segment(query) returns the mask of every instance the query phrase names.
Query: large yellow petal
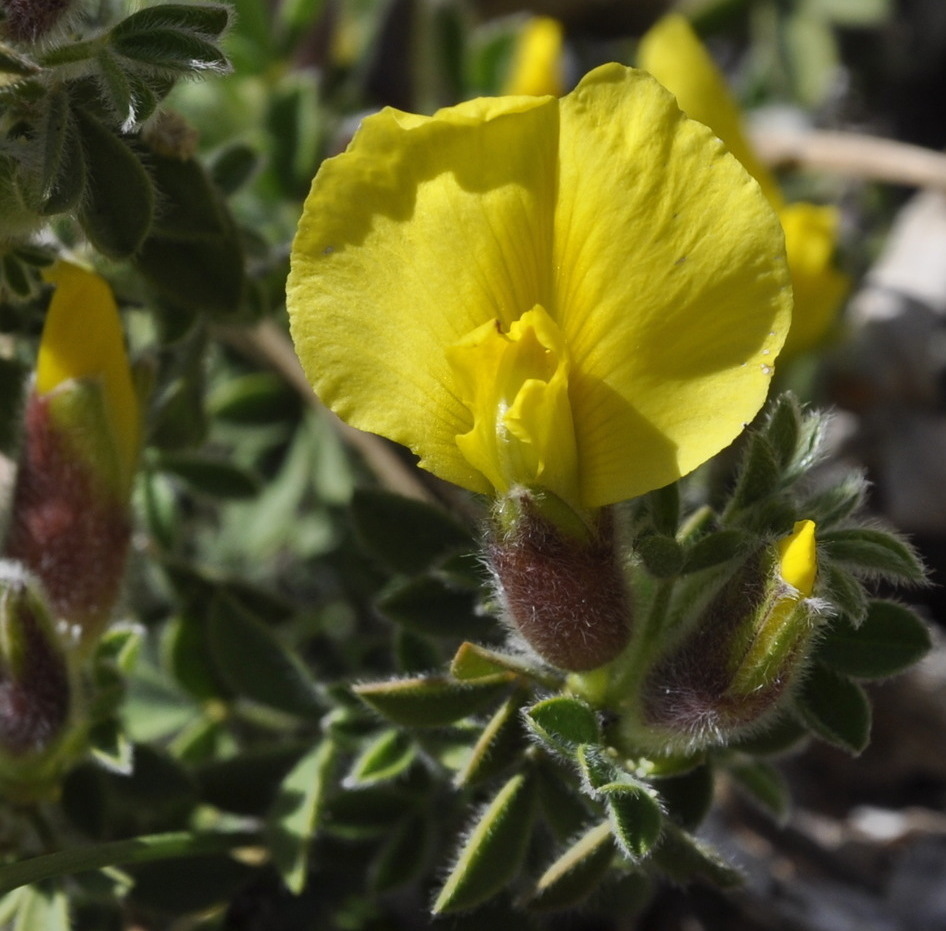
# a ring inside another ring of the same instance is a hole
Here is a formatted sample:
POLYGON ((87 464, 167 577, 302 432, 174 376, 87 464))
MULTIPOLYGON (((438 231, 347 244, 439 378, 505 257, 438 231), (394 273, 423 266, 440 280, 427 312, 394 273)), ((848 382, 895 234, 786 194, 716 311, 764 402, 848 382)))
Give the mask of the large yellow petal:
POLYGON ((686 19, 681 14, 670 14, 659 20, 642 38, 638 50, 638 66, 651 74, 676 97, 680 106, 688 116, 710 127, 760 184, 773 205, 777 208, 783 203, 777 182, 756 155, 745 134, 739 109, 729 90, 724 78, 686 19))
POLYGON ((607 64, 591 73, 561 103, 559 191, 555 222, 555 305, 546 305, 561 327, 572 363, 570 383, 583 504, 591 508, 615 502, 672 482, 729 444, 764 403, 773 365, 791 321, 791 292, 779 221, 753 179, 703 124, 683 118, 670 95, 646 74, 607 64))
POLYGON ((835 267, 835 256, 838 237, 839 215, 836 207, 797 203, 786 206, 779 214, 786 240, 786 250, 794 288, 795 306, 791 329, 783 350, 787 357, 816 347, 825 337, 837 317, 841 305, 850 288, 850 279, 835 267))
POLYGON ((483 323, 497 319, 504 329, 537 304, 548 307, 551 272, 549 261, 556 172, 558 102, 553 98, 514 97, 471 101, 427 118, 388 109, 366 119, 347 153, 325 162, 313 183, 293 247, 287 297, 293 338, 303 367, 321 399, 353 426, 384 435, 409 447, 421 457, 421 465, 445 479, 476 491, 490 491, 490 484, 460 453, 455 438, 472 430, 472 414, 462 400, 445 351, 483 323))

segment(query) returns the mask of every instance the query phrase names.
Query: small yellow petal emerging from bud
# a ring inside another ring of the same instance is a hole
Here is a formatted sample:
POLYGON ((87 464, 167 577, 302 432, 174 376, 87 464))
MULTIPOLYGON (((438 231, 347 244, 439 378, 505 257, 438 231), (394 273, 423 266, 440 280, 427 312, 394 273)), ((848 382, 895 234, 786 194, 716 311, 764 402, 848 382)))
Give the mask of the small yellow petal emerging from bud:
POLYGON ((817 557, 815 535, 815 523, 810 520, 803 520, 795 523, 792 534, 779 542, 779 572, 782 579, 796 590, 806 599, 812 596, 817 570, 817 557))
POLYGON ((102 386, 106 412, 125 474, 128 478, 133 474, 140 444, 140 419, 138 399, 134 389, 117 306, 108 283, 97 275, 78 266, 60 262, 46 276, 56 287, 49 309, 40 344, 36 372, 36 392, 42 395, 50 392, 69 379, 100 379, 102 386))

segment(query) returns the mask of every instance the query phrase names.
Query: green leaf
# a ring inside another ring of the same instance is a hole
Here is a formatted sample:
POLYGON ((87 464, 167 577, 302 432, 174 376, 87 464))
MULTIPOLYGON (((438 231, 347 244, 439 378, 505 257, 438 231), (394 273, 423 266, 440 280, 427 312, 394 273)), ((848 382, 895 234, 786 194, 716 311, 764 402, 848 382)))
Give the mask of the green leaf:
POLYGON ((869 743, 871 723, 871 711, 868 699, 863 689, 855 683, 820 665, 815 665, 809 673, 802 690, 796 698, 796 708, 802 720, 809 729, 824 740, 854 755, 861 753, 869 743))
POLYGON ((170 3, 151 6, 134 13, 123 20, 112 29, 111 36, 126 37, 138 34, 147 34, 157 29, 171 29, 199 34, 209 37, 219 37, 228 27, 232 16, 230 7, 222 4, 208 3, 198 3, 178 4, 170 3))
POLYGON ((40 167, 40 212, 44 215, 51 215, 71 210, 79 200, 85 187, 86 169, 81 140, 71 109, 69 97, 61 87, 50 92, 43 122, 39 131, 44 143, 40 167))
POLYGON ((242 242, 227 205, 200 162, 193 158, 184 159, 150 152, 149 163, 161 206, 150 233, 136 257, 136 266, 158 295, 182 308, 209 312, 222 316, 231 316, 239 309, 244 289, 244 260, 242 242))
POLYGON ((352 519, 362 544, 369 553, 395 572, 413 575, 423 572, 447 555, 462 550, 474 550, 475 545, 471 535, 465 528, 444 511, 428 504, 378 489, 357 489, 352 500, 352 519))
POLYGON ((712 804, 715 781, 713 768, 709 763, 695 766, 683 773, 659 778, 655 785, 667 813, 676 823, 689 830, 696 829, 707 814, 712 804))
POLYGON ((413 727, 438 727, 448 725, 482 710, 495 701, 508 689, 513 677, 508 674, 500 674, 465 683, 443 677, 413 678, 357 685, 352 689, 360 698, 393 723, 413 727))
POLYGON ((684 566, 684 549, 673 537, 656 534, 639 538, 635 541, 634 548, 648 571, 657 578, 669 578, 678 574, 684 566))
POLYGON ((679 882, 687 882, 698 876, 706 879, 723 889, 733 888, 742 884, 742 875, 722 859, 716 851, 669 821, 665 821, 659 842, 652 852, 653 859, 663 872, 672 879, 679 882))
POLYGON ((782 468, 788 467, 796 456, 802 428, 802 418, 798 403, 794 396, 789 393, 783 393, 775 401, 767 413, 764 432, 769 442, 776 461, 782 468))
POLYGON ((638 862, 647 856, 660 836, 664 819, 659 804, 647 789, 642 786, 623 783, 611 783, 597 789, 606 801, 612 834, 621 852, 632 862, 638 862))
POLYGON ((819 587, 824 593, 826 597, 841 615, 849 619, 854 626, 858 626, 866 616, 869 600, 863 585, 852 573, 819 554, 819 563, 818 567, 819 587))
POLYGON ((36 74, 42 69, 26 55, 8 44, 0 41, 0 73, 26 77, 36 74))
POLYGON ((818 644, 817 657, 819 661, 839 673, 859 678, 872 679, 894 675, 908 668, 924 656, 933 647, 929 632, 923 621, 910 609, 895 602, 883 600, 869 601, 866 619, 856 628, 842 622, 833 625, 818 644))
POLYGON ((89 172, 78 217, 80 224, 94 247, 107 256, 117 260, 129 258, 140 248, 150 228, 154 210, 154 194, 151 182, 140 161, 123 141, 80 107, 74 107, 73 111, 82 142, 86 164, 95 166, 95 171, 89 172))
POLYGON ((672 537, 676 534, 680 516, 680 491, 677 483, 672 483, 647 494, 645 499, 654 529, 658 534, 672 537))
POLYGON ((521 867, 531 832, 534 809, 534 794, 526 777, 520 774, 511 778, 482 812, 464 843, 450 872, 433 906, 432 912, 437 915, 469 909, 488 899, 514 879, 521 867))
POLYGON ((782 773, 770 763, 759 760, 729 767, 728 771, 738 786, 773 816, 779 824, 783 824, 788 816, 790 808, 790 792, 782 773))
POLYGON ((219 676, 239 695, 272 708, 304 718, 318 718, 323 711, 314 683, 300 661, 276 640, 271 631, 228 597, 219 597, 211 607, 207 630, 209 647, 219 676))
POLYGON ((807 736, 807 732, 803 725, 789 714, 782 714, 758 733, 743 737, 730 744, 732 749, 755 756, 771 756, 780 755, 795 749, 807 736))
POLYGON ((297 396, 282 378, 270 372, 255 372, 229 380, 215 390, 209 400, 210 411, 215 418, 237 424, 258 426, 296 417, 298 412, 297 396))
POLYGON ((601 740, 601 729, 596 712, 584 702, 576 698, 557 696, 537 703, 525 712, 524 719, 532 734, 555 751, 568 756, 572 755, 577 745, 584 744, 597 745, 601 740))
POLYGON ((423 875, 434 846, 434 833, 428 819, 417 814, 404 819, 392 830, 369 870, 369 881, 372 891, 382 894, 416 881, 423 875))
POLYGON ((461 638, 484 637, 496 622, 477 613, 475 593, 465 588, 457 588, 441 578, 432 576, 421 576, 397 582, 388 587, 377 603, 377 607, 386 617, 412 631, 430 636, 461 638))
POLYGON ((112 31, 110 43, 115 52, 136 62, 173 72, 192 73, 212 72, 223 74, 231 70, 230 63, 218 46, 188 31, 159 26, 145 31, 112 31))
POLYGON ((479 784, 487 781, 512 764, 527 747, 521 725, 520 711, 524 696, 515 693, 499 707, 482 732, 470 752, 470 756, 463 767, 453 779, 456 786, 470 786, 479 784))
POLYGON ((301 759, 285 778, 274 803, 269 825, 270 845, 273 858, 283 880, 290 891, 297 895, 301 893, 305 885, 308 865, 308 850, 320 824, 324 809, 326 794, 330 790, 337 752, 332 740, 323 740, 301 759))
POLYGON ((383 732, 363 750, 361 754, 357 757, 343 783, 346 788, 356 789, 396 779, 410 767, 416 758, 416 749, 412 740, 403 732, 391 729, 383 732))
POLYGON ((560 677, 543 669, 536 669, 518 656, 491 650, 474 643, 464 642, 458 649, 452 661, 450 671, 454 679, 469 680, 502 673, 509 672, 529 678, 535 678, 552 688, 557 687, 563 683, 560 677))
POLYGON ((819 549, 823 549, 826 556, 855 572, 896 582, 923 583, 926 579, 926 569, 911 546, 892 532, 870 528, 850 528, 830 531, 818 535, 819 549))
POLYGON ((122 132, 130 132, 139 121, 138 102, 129 76, 113 54, 106 47, 95 58, 108 105, 109 105, 122 132))
POLYGON ((773 494, 779 487, 781 480, 781 471, 776 454, 767 438, 762 433, 755 433, 749 436, 748 446, 727 511, 731 512, 748 508, 773 494))
POLYGON ((686 573, 696 572, 722 564, 746 552, 754 540, 754 536, 736 528, 711 533, 697 540, 686 552, 682 571, 686 573))
POLYGON ((844 521, 860 509, 864 504, 869 483, 862 473, 851 473, 823 489, 819 490, 799 503, 799 513, 815 521, 819 529, 819 536, 844 521))
POLYGON ((575 750, 574 754, 582 781, 582 789, 589 795, 596 796, 598 791, 601 787, 619 782, 626 774, 613 763, 610 758, 603 753, 600 747, 586 744, 578 746, 575 750))
POLYGON ((212 761, 197 768, 196 775, 202 801, 226 812, 249 817, 260 817, 273 806, 287 776, 311 748, 297 741, 285 742, 280 744, 244 752, 235 758, 212 761))
POLYGON ((610 824, 605 822, 588 830, 572 843, 542 874, 531 891, 524 899, 524 903, 529 909, 537 911, 556 911, 578 905, 597 889, 608 873, 615 854, 615 847, 610 824))
POLYGON ((234 500, 253 498, 257 496, 261 490, 262 485, 258 476, 230 462, 193 452, 165 453, 158 457, 156 464, 157 468, 182 480, 195 491, 216 498, 234 500))
POLYGON ((230 195, 236 192, 249 180, 259 167, 260 157, 256 149, 249 145, 235 141, 216 153, 210 166, 210 175, 215 186, 225 195, 230 195))

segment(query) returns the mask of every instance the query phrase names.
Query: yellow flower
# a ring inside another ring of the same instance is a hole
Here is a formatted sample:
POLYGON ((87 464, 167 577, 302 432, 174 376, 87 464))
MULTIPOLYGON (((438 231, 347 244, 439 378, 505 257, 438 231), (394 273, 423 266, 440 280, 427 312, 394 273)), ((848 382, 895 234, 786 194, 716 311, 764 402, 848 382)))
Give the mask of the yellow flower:
POLYGON ((564 92, 562 53, 563 49, 563 28, 558 20, 548 17, 532 17, 526 23, 518 36, 509 73, 502 91, 508 95, 548 95, 559 96, 564 92))
POLYGON ((141 441, 139 402, 134 388, 117 306, 108 283, 99 276, 76 265, 60 261, 45 277, 56 287, 47 315, 38 352, 35 386, 36 394, 45 395, 74 380, 90 380, 100 386, 102 407, 116 456, 123 493, 129 489, 134 473, 141 441))
POLYGON ((679 104, 687 115, 709 126, 756 179, 780 217, 785 232, 788 261, 794 289, 795 305, 792 327, 782 352, 787 357, 814 347, 826 335, 849 288, 850 280, 835 267, 834 260, 839 220, 836 208, 802 203, 786 205, 776 179, 761 162, 747 139, 738 107, 717 67, 685 18, 678 14, 671 14, 658 21, 640 41, 637 63, 675 95, 679 104))
POLYGON ((478 493, 504 492, 522 486, 557 495, 577 510, 599 508, 673 482, 730 443, 761 406, 789 323, 791 298, 781 229, 755 182, 703 125, 683 117, 668 94, 646 74, 614 64, 595 69, 567 97, 477 99, 426 117, 388 109, 366 119, 347 152, 325 162, 313 183, 294 244, 288 294, 292 333, 303 366, 321 399, 347 422, 409 446, 432 473, 478 493))

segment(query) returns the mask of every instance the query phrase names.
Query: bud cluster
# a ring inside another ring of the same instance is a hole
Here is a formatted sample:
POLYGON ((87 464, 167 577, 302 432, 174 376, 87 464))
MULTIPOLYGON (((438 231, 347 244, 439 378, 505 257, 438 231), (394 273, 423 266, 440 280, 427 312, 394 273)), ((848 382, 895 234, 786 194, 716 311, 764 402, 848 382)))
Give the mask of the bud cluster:
POLYGON ((118 598, 130 535, 128 503, 139 443, 139 413, 115 301, 105 280, 76 266, 60 265, 49 276, 56 286, 41 339, 37 371, 24 408, 21 443, 0 572, 0 781, 22 786, 41 772, 53 780, 85 732, 74 672, 97 644, 118 598))
POLYGON ((869 604, 860 580, 885 572, 894 581, 920 581, 925 573, 907 545, 890 533, 858 527, 853 515, 862 500, 864 485, 859 479, 816 494, 805 481, 816 458, 825 418, 803 414, 792 398, 780 398, 758 428, 746 437, 743 463, 727 502, 717 512, 706 508, 681 527, 678 498, 664 490, 619 509, 610 507, 579 517, 546 494, 515 488, 498 505, 484 551, 508 624, 543 661, 568 673, 572 691, 618 715, 614 738, 628 753, 686 754, 726 744, 765 725, 787 707, 816 658, 820 636, 834 616, 858 626, 869 604), (878 545, 889 550, 888 567, 880 567, 868 548, 878 545))

